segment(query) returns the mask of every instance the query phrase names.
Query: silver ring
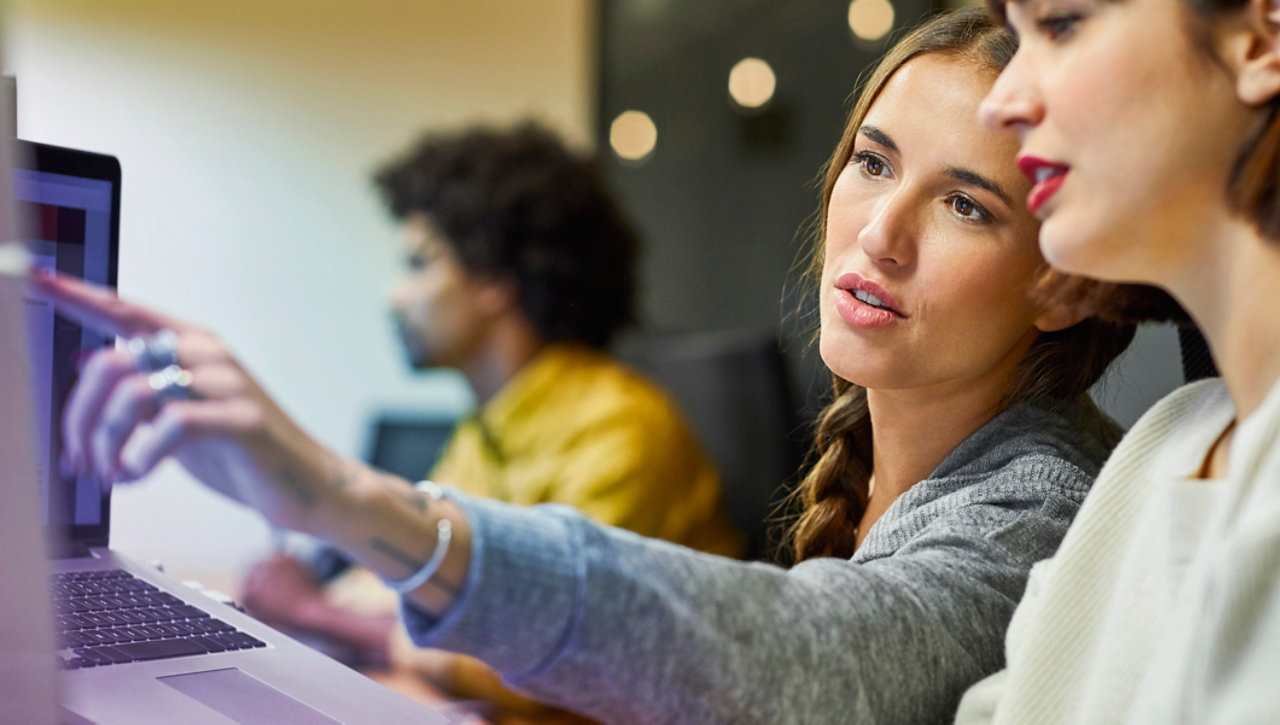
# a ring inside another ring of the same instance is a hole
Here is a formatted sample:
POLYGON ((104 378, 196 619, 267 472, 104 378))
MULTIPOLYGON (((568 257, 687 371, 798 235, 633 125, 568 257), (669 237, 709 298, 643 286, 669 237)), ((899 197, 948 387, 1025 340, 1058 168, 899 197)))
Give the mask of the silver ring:
POLYGON ((170 367, 178 365, 178 334, 172 330, 166 329, 158 332, 151 336, 130 338, 127 344, 128 348, 135 358, 135 363, 139 371, 145 373, 151 373, 165 370, 170 367))
POLYGON ((157 407, 172 400, 187 400, 192 398, 191 386, 193 379, 192 373, 175 364, 153 373, 148 376, 148 382, 150 386, 157 394, 157 407))

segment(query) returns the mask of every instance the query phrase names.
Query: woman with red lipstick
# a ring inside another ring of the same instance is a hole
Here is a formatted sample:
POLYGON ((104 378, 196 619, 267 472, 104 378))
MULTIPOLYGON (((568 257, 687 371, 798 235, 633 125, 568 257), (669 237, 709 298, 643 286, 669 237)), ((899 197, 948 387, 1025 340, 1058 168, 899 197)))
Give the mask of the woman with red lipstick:
POLYGON ((1025 203, 1043 221, 1039 246, 1056 268, 1101 279, 1158 284, 1172 293, 1204 332, 1223 378, 1185 386, 1154 406, 1116 449, 1054 559, 1037 566, 1007 634, 1007 669, 968 691, 958 722, 1054 722, 1257 723, 1280 721, 1280 393, 1280 7, 1272 0, 1021 0, 992 6, 1021 37, 1021 48, 981 107, 984 122, 1019 139, 1021 169, 1035 184, 1025 203))
POLYGON ((404 596, 406 625, 418 644, 469 653, 496 667, 508 681, 541 699, 608 722, 919 723, 949 719, 965 686, 1000 667, 1003 631, 1033 562, 1052 553, 1120 431, 1091 404, 1085 392, 1132 337, 1133 327, 1093 318, 1098 300, 1118 300, 1113 287, 1047 274, 1036 244, 1037 224, 1018 201, 1030 188, 1013 163, 1016 141, 978 124, 977 106, 1014 50, 1013 39, 978 10, 939 16, 902 39, 870 75, 825 175, 820 233, 812 264, 820 303, 820 352, 833 373, 834 399, 819 420, 813 465, 796 495, 803 507, 793 534, 794 568, 736 562, 601 526, 562 506, 520 508, 403 481, 341 459, 313 440, 265 395, 216 341, 200 330, 68 280, 35 280, 66 312, 149 344, 160 329, 175 330, 188 399, 169 399, 151 390, 129 350, 103 351, 87 364, 63 425, 72 462, 117 460, 116 477, 134 479, 171 454, 208 486, 259 509, 272 523, 317 535, 345 549, 404 596), (121 428, 134 431, 122 450, 102 447, 121 428), (102 410, 136 411, 136 419, 107 419, 102 410))

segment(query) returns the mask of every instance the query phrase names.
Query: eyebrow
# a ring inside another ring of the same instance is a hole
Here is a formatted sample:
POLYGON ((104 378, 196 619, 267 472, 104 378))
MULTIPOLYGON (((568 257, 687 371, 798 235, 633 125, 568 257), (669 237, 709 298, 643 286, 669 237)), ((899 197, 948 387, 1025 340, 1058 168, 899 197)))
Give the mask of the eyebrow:
POLYGON ((864 125, 859 128, 858 132, 873 141, 885 147, 895 153, 900 153, 899 148, 889 135, 877 127, 864 125))
MULTIPOLYGON (((1015 208, 1012 198, 998 183, 971 170, 959 167, 951 167, 946 170, 946 175, 956 180, 985 190, 997 196, 1009 207, 1015 208)), ((858 133, 896 153, 901 153, 899 148, 889 135, 876 126, 860 126, 858 133)))
POLYGON ((957 181, 981 188, 997 196, 1011 208, 1015 206, 1011 198, 998 183, 970 170, 957 167, 951 167, 946 170, 946 174, 957 181))

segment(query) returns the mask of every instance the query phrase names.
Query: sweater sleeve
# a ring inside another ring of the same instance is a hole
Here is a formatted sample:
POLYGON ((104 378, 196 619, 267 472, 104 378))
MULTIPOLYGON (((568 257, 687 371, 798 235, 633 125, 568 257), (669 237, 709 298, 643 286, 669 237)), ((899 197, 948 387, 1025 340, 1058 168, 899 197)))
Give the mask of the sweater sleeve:
POLYGON ((473 529, 472 569, 460 598, 438 621, 405 607, 406 624, 416 644, 472 654, 498 669, 508 682, 550 702, 610 722, 706 723, 711 722, 923 722, 949 719, 965 687, 1001 666, 1003 633, 1033 559, 1057 546, 1076 505, 1053 496, 1010 506, 1006 486, 998 503, 966 505, 943 515, 891 556, 860 563, 834 559, 808 560, 788 570, 765 564, 736 562, 594 524, 567 507, 548 505, 525 509, 458 496, 473 529))

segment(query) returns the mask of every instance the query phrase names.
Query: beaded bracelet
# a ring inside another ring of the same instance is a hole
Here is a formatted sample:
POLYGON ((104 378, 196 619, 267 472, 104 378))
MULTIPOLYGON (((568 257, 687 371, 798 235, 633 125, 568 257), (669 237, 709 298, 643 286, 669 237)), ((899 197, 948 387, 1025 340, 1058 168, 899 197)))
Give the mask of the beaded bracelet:
MULTIPOLYGON (((437 543, 427 562, 418 570, 405 579, 397 580, 383 579, 384 583, 399 594, 407 594, 419 588, 431 579, 440 567, 447 555, 452 532, 451 522, 446 518, 441 518, 437 523, 437 543)), ((438 486, 432 483, 424 481, 418 485, 430 496, 436 501, 443 497, 443 490, 438 486)))

